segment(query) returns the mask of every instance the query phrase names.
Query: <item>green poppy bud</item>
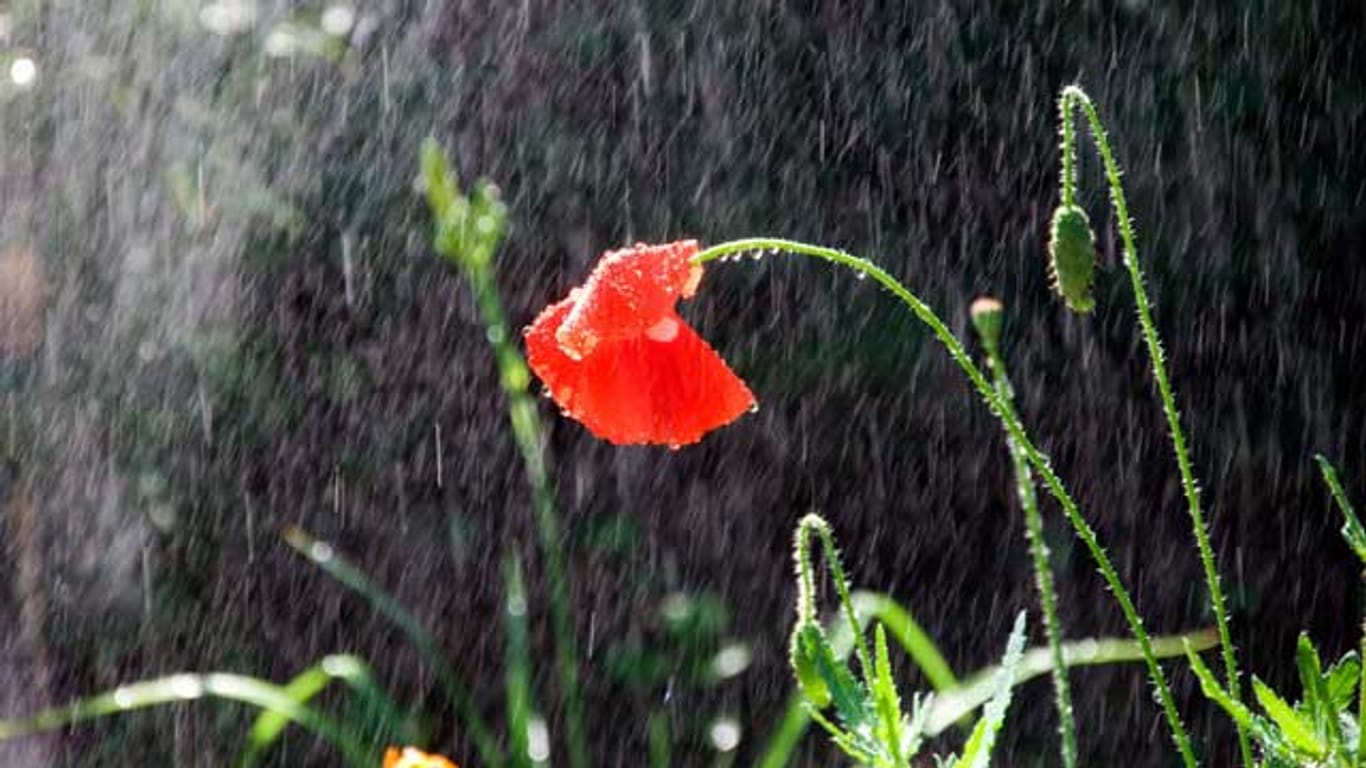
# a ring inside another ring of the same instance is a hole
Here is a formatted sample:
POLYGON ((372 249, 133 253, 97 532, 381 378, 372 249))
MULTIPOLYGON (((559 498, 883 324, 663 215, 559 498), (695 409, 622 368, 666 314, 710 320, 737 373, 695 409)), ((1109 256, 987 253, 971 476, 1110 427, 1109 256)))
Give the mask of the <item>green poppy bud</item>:
POLYGON ((1085 212, 1075 205, 1064 205, 1057 208, 1052 219, 1049 247, 1050 257, 1050 270, 1054 288, 1071 310, 1080 313, 1087 313, 1095 307, 1092 292, 1095 269, 1095 239, 1085 212))
POLYGON ((971 321, 983 344, 989 350, 994 350, 998 348, 1003 321, 1003 305, 999 300, 989 297, 980 297, 972 302, 969 309, 971 321))

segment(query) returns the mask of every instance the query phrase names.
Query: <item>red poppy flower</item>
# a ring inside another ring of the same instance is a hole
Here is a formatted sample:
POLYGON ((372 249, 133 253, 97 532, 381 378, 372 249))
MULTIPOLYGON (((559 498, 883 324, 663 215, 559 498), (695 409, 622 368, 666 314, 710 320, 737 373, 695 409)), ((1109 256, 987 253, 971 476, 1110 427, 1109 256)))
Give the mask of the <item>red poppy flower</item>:
POLYGON ((706 432, 732 422, 755 405, 753 394, 717 354, 674 310, 678 299, 692 296, 702 276, 702 267, 690 261, 698 253, 698 242, 690 240, 661 245, 640 245, 606 253, 583 286, 573 290, 567 298, 546 308, 524 332, 530 366, 563 411, 601 438, 616 444, 666 444, 674 447, 697 442, 706 432))

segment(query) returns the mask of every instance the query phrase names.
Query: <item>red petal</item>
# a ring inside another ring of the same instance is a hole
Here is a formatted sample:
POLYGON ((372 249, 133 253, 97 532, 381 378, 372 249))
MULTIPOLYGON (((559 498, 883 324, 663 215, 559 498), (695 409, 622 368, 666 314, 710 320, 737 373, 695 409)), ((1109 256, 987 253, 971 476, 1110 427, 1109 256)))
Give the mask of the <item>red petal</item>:
POLYGON ((603 256, 583 287, 579 302, 560 327, 557 337, 563 349, 571 356, 580 357, 589 354, 598 343, 637 337, 672 312, 677 299, 691 296, 701 278, 703 268, 690 262, 698 251, 698 243, 692 239, 663 245, 639 244, 631 248, 608 252, 603 256))
POLYGON ((678 446, 697 442, 708 431, 732 422, 755 405, 753 395, 714 350, 670 309, 662 332, 598 343, 590 353, 578 360, 568 356, 556 341, 556 332, 575 307, 574 296, 547 308, 526 331, 528 363, 566 414, 580 421, 596 436, 617 444, 660 444, 678 446))

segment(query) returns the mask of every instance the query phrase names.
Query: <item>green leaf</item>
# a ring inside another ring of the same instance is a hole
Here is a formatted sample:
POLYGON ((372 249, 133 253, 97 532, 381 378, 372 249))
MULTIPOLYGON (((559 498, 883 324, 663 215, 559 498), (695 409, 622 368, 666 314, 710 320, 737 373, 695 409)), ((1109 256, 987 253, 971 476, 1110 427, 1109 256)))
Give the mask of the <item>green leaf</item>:
POLYGON ((1346 709, 1352 702, 1355 696, 1360 676, 1360 660, 1355 652, 1348 652, 1325 674, 1326 682, 1325 686, 1327 698, 1331 707, 1336 711, 1346 709))
MULTIPOLYGON (((999 672, 999 666, 991 666, 967 676, 961 685, 935 696, 926 730, 928 735, 935 736, 961 720, 990 699, 994 691, 994 682, 999 672)), ((1070 667, 1100 665, 1143 661, 1141 645, 1131 638, 1090 638, 1063 643, 1064 665, 1070 667)), ((1197 651, 1217 647, 1218 639, 1213 630, 1201 630, 1183 635, 1158 636, 1151 638, 1152 649, 1158 660, 1184 655, 1187 643, 1197 651)), ((1046 645, 1026 651, 1017 674, 1017 684, 1048 673, 1053 667, 1052 651, 1046 645)))
POLYGON ((982 716, 974 728, 964 748, 959 762, 969 768, 988 768, 996 737, 1002 727, 1011 698, 1017 672, 1023 656, 1025 637, 1025 612, 1021 611, 1017 616, 1006 650, 996 684, 996 692, 984 708, 982 716))
POLYGON ((895 764, 899 766, 903 764, 901 749, 903 741, 902 715, 900 700, 894 684, 884 625, 878 623, 875 628, 875 649, 872 697, 879 721, 879 738, 891 751, 895 764))
POLYGON ((1253 713, 1238 701, 1233 698, 1199 657, 1193 645, 1186 643, 1186 653, 1188 660, 1205 696, 1223 709, 1242 728, 1251 728, 1254 718, 1253 713))
POLYGON ((856 679, 845 664, 838 659, 817 625, 807 624, 798 638, 803 652, 829 691, 831 701, 840 720, 847 730, 858 731, 867 727, 872 709, 868 693, 856 679))
POLYGON ((912 701, 912 715, 904 731, 904 741, 901 748, 901 752, 908 760, 916 756, 922 746, 926 736, 926 729, 932 708, 931 703, 933 695, 925 696, 916 693, 912 701))
POLYGON ((420 151, 420 162, 423 185, 429 205, 435 219, 439 222, 443 220, 451 206, 459 195, 458 185, 449 175, 449 164, 443 148, 435 138, 427 137, 422 143, 420 151))
POLYGON ((1344 517, 1344 523, 1340 533, 1361 561, 1366 565, 1366 528, 1362 524, 1340 483, 1335 469, 1325 456, 1321 455, 1314 456, 1320 467, 1322 476, 1344 517))
POLYGON ((818 662, 809 650, 814 644, 827 642, 819 625, 811 622, 804 622, 796 627, 790 641, 789 659, 801 692, 809 703, 819 709, 823 709, 829 706, 832 700, 831 692, 818 668, 818 662), (819 636, 810 640, 805 636, 809 633, 819 636))
POLYGON ((1328 748, 1314 732, 1313 727, 1283 699, 1259 679, 1253 677, 1253 690, 1258 701, 1286 739, 1295 749, 1317 759, 1321 759, 1327 756, 1328 748))
MULTIPOLYGON (((298 675, 281 688, 282 693, 300 706, 305 705, 325 689, 330 682, 340 679, 371 704, 378 718, 386 723, 401 723, 407 716, 383 691, 374 680, 367 665, 357 657, 337 655, 327 657, 298 675)), ((236 763, 243 768, 255 765, 282 734, 290 722, 290 718, 278 711, 267 709, 260 712, 249 733, 247 745, 236 763)))
POLYGON ((937 646, 905 607, 886 594, 864 591, 853 592, 852 599, 857 615, 879 619, 937 692, 958 687, 959 681, 937 646))
POLYGON ((1313 724, 1316 735, 1321 738, 1326 738, 1331 752, 1338 753, 1342 748, 1341 731, 1337 712, 1330 701, 1319 655, 1306 633, 1301 633, 1298 638, 1297 651, 1297 662, 1304 690, 1304 707, 1308 712, 1313 724))

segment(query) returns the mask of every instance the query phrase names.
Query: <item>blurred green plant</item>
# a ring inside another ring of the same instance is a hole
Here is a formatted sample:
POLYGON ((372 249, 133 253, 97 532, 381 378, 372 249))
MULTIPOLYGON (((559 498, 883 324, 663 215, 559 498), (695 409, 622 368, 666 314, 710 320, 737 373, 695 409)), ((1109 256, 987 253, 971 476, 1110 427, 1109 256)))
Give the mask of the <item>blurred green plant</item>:
POLYGON ((492 263, 505 231, 507 214, 496 186, 486 180, 477 182, 468 196, 462 194, 442 147, 431 137, 422 144, 420 156, 421 180, 434 220, 433 246, 470 284, 493 351, 507 403, 512 430, 532 491, 534 519, 548 584, 561 701, 563 706, 570 768, 588 768, 589 761, 568 578, 552 485, 546 468, 541 425, 535 402, 528 392, 530 374, 522 354, 512 341, 497 288, 492 263))
POLYGON ((284 722, 295 723, 336 747, 351 766, 370 768, 377 764, 381 746, 403 737, 405 715, 375 683, 365 662, 351 656, 328 656, 284 687, 255 678, 228 673, 180 674, 125 685, 61 708, 47 710, 20 721, 0 721, 0 742, 29 735, 62 729, 72 724, 149 707, 205 699, 218 699, 250 705, 264 711, 249 734, 239 765, 251 765, 280 736, 284 722), (379 717, 371 722, 345 722, 329 717, 306 703, 333 679, 341 681, 374 704, 379 717), (359 736, 368 732, 379 734, 365 742, 359 736))

